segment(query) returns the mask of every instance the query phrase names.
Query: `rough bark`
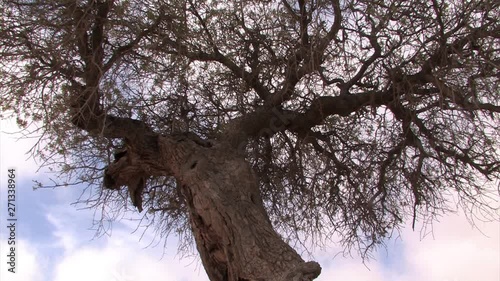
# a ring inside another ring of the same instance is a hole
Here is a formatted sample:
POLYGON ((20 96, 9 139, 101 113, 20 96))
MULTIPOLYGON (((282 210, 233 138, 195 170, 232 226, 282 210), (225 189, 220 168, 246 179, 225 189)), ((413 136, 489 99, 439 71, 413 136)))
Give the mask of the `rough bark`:
POLYGON ((203 147, 188 139, 176 140, 165 137, 159 137, 159 153, 164 157, 163 161, 169 165, 168 169, 172 171, 181 188, 189 209, 190 222, 200 256, 210 280, 242 281, 247 280, 271 281, 290 280, 312 280, 320 274, 321 268, 316 262, 305 262, 274 230, 268 218, 259 192, 258 183, 248 163, 235 152, 222 144, 215 145, 211 147, 203 147))

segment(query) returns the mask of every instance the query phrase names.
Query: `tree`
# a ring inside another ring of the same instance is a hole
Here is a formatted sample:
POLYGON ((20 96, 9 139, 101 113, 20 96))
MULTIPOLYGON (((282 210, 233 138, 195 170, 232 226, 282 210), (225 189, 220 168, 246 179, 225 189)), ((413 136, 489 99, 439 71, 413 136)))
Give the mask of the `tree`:
POLYGON ((287 242, 324 241, 337 234, 347 250, 356 249, 366 254, 408 220, 426 221, 454 208, 449 196, 456 194, 461 207, 472 212, 476 208, 489 214, 496 208, 483 199, 490 195, 485 185, 500 179, 499 65, 500 31, 498 1, 482 0, 461 1, 301 0, 296 1, 122 0, 48 0, 44 1, 6 0, 1 3, 1 111, 13 114, 23 126, 36 121, 40 141, 33 153, 61 175, 57 185, 86 183, 92 195, 87 202, 111 217, 127 209, 130 203, 165 236, 172 231, 193 237, 205 269, 211 280, 314 280, 322 270, 317 262, 305 262, 287 242))

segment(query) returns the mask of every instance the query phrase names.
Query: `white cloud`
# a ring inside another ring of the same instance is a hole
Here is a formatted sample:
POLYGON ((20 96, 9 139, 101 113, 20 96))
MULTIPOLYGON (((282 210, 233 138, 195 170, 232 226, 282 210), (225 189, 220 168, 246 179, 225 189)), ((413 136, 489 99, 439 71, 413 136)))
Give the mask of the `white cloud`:
POLYGON ((500 281, 500 223, 496 222, 483 223, 475 222, 478 228, 473 228, 463 215, 451 215, 442 218, 441 222, 437 223, 433 226, 433 235, 428 235, 422 239, 419 231, 412 231, 409 225, 403 230, 401 239, 389 242, 387 252, 382 248, 375 254, 375 259, 371 260, 364 266, 360 258, 347 258, 340 256, 327 258, 328 254, 323 252, 317 255, 322 264, 323 270, 317 281, 349 281, 353 280, 360 281, 364 280, 375 281, 463 281, 500 281))
POLYGON ((323 267, 321 275, 315 280, 320 281, 329 281, 333 280, 338 281, 380 281, 385 280, 382 271, 380 267, 377 263, 370 264, 366 266, 362 263, 360 259, 353 259, 341 257, 337 257, 334 261, 330 267, 321 266, 323 267))
POLYGON ((481 223, 476 230, 468 222, 463 215, 450 215, 434 226, 434 237, 428 237, 419 242, 419 234, 404 233, 403 239, 405 247, 405 262, 411 270, 416 280, 443 281, 467 281, 471 280, 492 281, 500 281, 500 226, 499 222, 481 223))
POLYGON ((64 222, 60 216, 56 216, 51 213, 47 213, 47 221, 53 225, 55 229, 53 232, 54 237, 56 238, 55 243, 53 246, 62 248, 66 252, 71 251, 75 249, 78 243, 77 238, 70 234, 76 229, 74 228, 64 222))
POLYGON ((89 245, 74 249, 65 255, 55 268, 54 277, 54 281, 65 281, 69 280, 78 281, 162 281, 203 280, 203 272, 196 272, 194 265, 186 264, 186 260, 182 262, 169 255, 161 258, 161 249, 145 249, 138 246, 137 240, 117 235, 107 239, 107 243, 104 247, 98 248, 90 244, 89 245))
POLYGON ((172 251, 163 256, 163 247, 148 247, 153 237, 148 233, 141 238, 141 233, 132 233, 137 225, 128 221, 114 223, 112 236, 105 236, 93 239, 93 231, 87 229, 91 222, 92 217, 91 210, 77 210, 69 206, 50 206, 47 211, 47 219, 53 227, 54 247, 60 247, 62 254, 52 269, 53 281, 79 280, 108 281, 170 281, 176 281, 207 280, 201 267, 196 267, 197 263, 189 259, 180 261, 176 256, 175 247, 169 247, 172 251))
POLYGON ((7 263, 9 258, 7 257, 9 246, 8 246, 4 237, 2 237, 2 242, 0 246, 1 251, 0 262, 0 280, 17 281, 38 281, 43 280, 43 276, 47 265, 43 263, 42 256, 34 244, 24 239, 18 239, 16 242, 16 248, 15 273, 12 273, 7 270, 11 267, 7 263))

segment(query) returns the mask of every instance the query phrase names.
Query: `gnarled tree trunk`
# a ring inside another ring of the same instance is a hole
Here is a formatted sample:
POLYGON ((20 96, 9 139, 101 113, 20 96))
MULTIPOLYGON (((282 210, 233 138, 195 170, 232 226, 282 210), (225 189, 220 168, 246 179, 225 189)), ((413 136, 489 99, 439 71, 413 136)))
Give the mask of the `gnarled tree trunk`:
POLYGON ((202 261, 210 280, 215 281, 241 281, 248 280, 275 281, 312 280, 320 274, 321 268, 317 262, 306 262, 274 231, 263 205, 256 179, 248 163, 233 150, 223 144, 219 144, 209 147, 203 147, 188 139, 178 140, 166 137, 158 137, 160 154, 180 185, 188 205, 191 226, 202 261))

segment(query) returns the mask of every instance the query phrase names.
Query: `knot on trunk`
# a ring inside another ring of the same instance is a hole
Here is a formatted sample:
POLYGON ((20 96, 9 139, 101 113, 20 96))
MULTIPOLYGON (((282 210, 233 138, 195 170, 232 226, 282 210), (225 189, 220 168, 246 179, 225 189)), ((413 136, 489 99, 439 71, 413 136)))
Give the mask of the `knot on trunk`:
POLYGON ((301 264, 287 274, 285 278, 282 280, 293 281, 309 281, 313 280, 319 276, 321 272, 321 267, 318 262, 313 261, 309 261, 301 264))
POLYGON ((124 150, 114 154, 115 158, 114 162, 105 168, 103 183, 105 189, 119 190, 123 186, 127 186, 132 203, 137 208, 139 212, 142 212, 142 195, 146 182, 147 175, 141 166, 138 155, 126 150, 124 150))

